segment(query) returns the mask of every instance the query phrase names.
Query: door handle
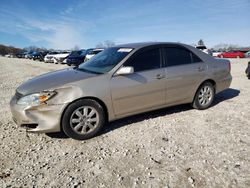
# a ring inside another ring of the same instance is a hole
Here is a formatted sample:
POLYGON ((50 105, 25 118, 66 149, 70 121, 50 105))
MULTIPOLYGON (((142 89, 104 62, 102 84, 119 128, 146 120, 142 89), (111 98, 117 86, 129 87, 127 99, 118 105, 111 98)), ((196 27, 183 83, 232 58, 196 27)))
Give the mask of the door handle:
POLYGON ((166 77, 162 74, 157 74, 156 77, 156 79, 162 79, 166 77))
POLYGON ((205 69, 203 67, 199 67, 196 69, 200 72, 203 72, 205 69))

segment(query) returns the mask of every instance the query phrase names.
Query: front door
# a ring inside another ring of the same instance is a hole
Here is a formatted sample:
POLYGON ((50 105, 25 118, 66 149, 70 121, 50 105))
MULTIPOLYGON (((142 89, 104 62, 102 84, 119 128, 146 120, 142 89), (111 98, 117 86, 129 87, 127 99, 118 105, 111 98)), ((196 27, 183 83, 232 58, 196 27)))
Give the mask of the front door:
POLYGON ((113 76, 111 80, 111 92, 113 104, 114 111, 116 116, 123 116, 131 114, 135 114, 155 107, 160 106, 165 104, 165 80, 165 71, 161 67, 160 48, 156 48, 152 49, 144 50, 136 54, 125 62, 123 66, 129 66, 133 67, 135 72, 133 74, 121 76, 113 76))

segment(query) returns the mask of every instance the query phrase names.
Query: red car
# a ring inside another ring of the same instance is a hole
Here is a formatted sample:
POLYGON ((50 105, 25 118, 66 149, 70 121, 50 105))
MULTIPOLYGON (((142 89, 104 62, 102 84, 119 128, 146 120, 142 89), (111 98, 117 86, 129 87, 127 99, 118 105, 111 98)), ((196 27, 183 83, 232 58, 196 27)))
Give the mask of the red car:
POLYGON ((218 55, 218 57, 223 58, 244 58, 245 56, 243 52, 237 51, 232 51, 230 52, 224 52, 218 55))

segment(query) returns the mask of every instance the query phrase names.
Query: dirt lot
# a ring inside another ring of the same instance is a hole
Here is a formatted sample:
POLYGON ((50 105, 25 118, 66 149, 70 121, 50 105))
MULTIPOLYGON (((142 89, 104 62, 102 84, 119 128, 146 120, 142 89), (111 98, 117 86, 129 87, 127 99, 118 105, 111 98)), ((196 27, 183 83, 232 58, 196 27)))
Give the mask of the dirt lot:
POLYGON ((0 187, 22 187, 26 186, 45 187, 154 187, 250 187, 250 89, 250 81, 246 77, 244 72, 248 60, 232 59, 232 69, 233 81, 231 88, 217 95, 214 105, 210 109, 203 111, 194 110, 188 105, 168 108, 128 118, 114 122, 107 126, 100 136, 86 141, 78 141, 67 138, 61 134, 44 135, 30 134, 26 136, 25 131, 17 127, 12 121, 9 106, 9 101, 17 86, 26 80, 42 73, 66 67, 62 65, 47 64, 28 60, 0 57, 0 140, 0 187))

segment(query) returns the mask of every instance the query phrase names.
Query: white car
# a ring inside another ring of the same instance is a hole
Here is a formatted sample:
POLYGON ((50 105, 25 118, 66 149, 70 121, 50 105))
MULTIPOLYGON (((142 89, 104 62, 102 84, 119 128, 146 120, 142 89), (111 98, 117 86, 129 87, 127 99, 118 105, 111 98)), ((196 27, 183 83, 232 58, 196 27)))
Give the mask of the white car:
POLYGON ((207 54, 212 56, 212 51, 208 49, 207 48, 205 45, 199 45, 195 46, 196 48, 202 51, 207 54))
POLYGON ((224 52, 221 51, 213 51, 212 54, 213 57, 217 57, 222 53, 224 52))
POLYGON ((60 52, 56 51, 51 51, 53 52, 49 52, 44 58, 44 62, 47 63, 54 63, 54 56, 60 52))
POLYGON ((59 53, 54 55, 54 59, 53 57, 54 63, 58 64, 56 63, 64 63, 64 60, 69 56, 70 52, 71 51, 63 51, 59 52, 59 53))
POLYGON ((10 58, 14 56, 10 54, 6 54, 5 57, 6 57, 10 58))
POLYGON ((98 48, 91 50, 86 56, 84 61, 87 61, 97 54, 104 50, 103 48, 98 48))

